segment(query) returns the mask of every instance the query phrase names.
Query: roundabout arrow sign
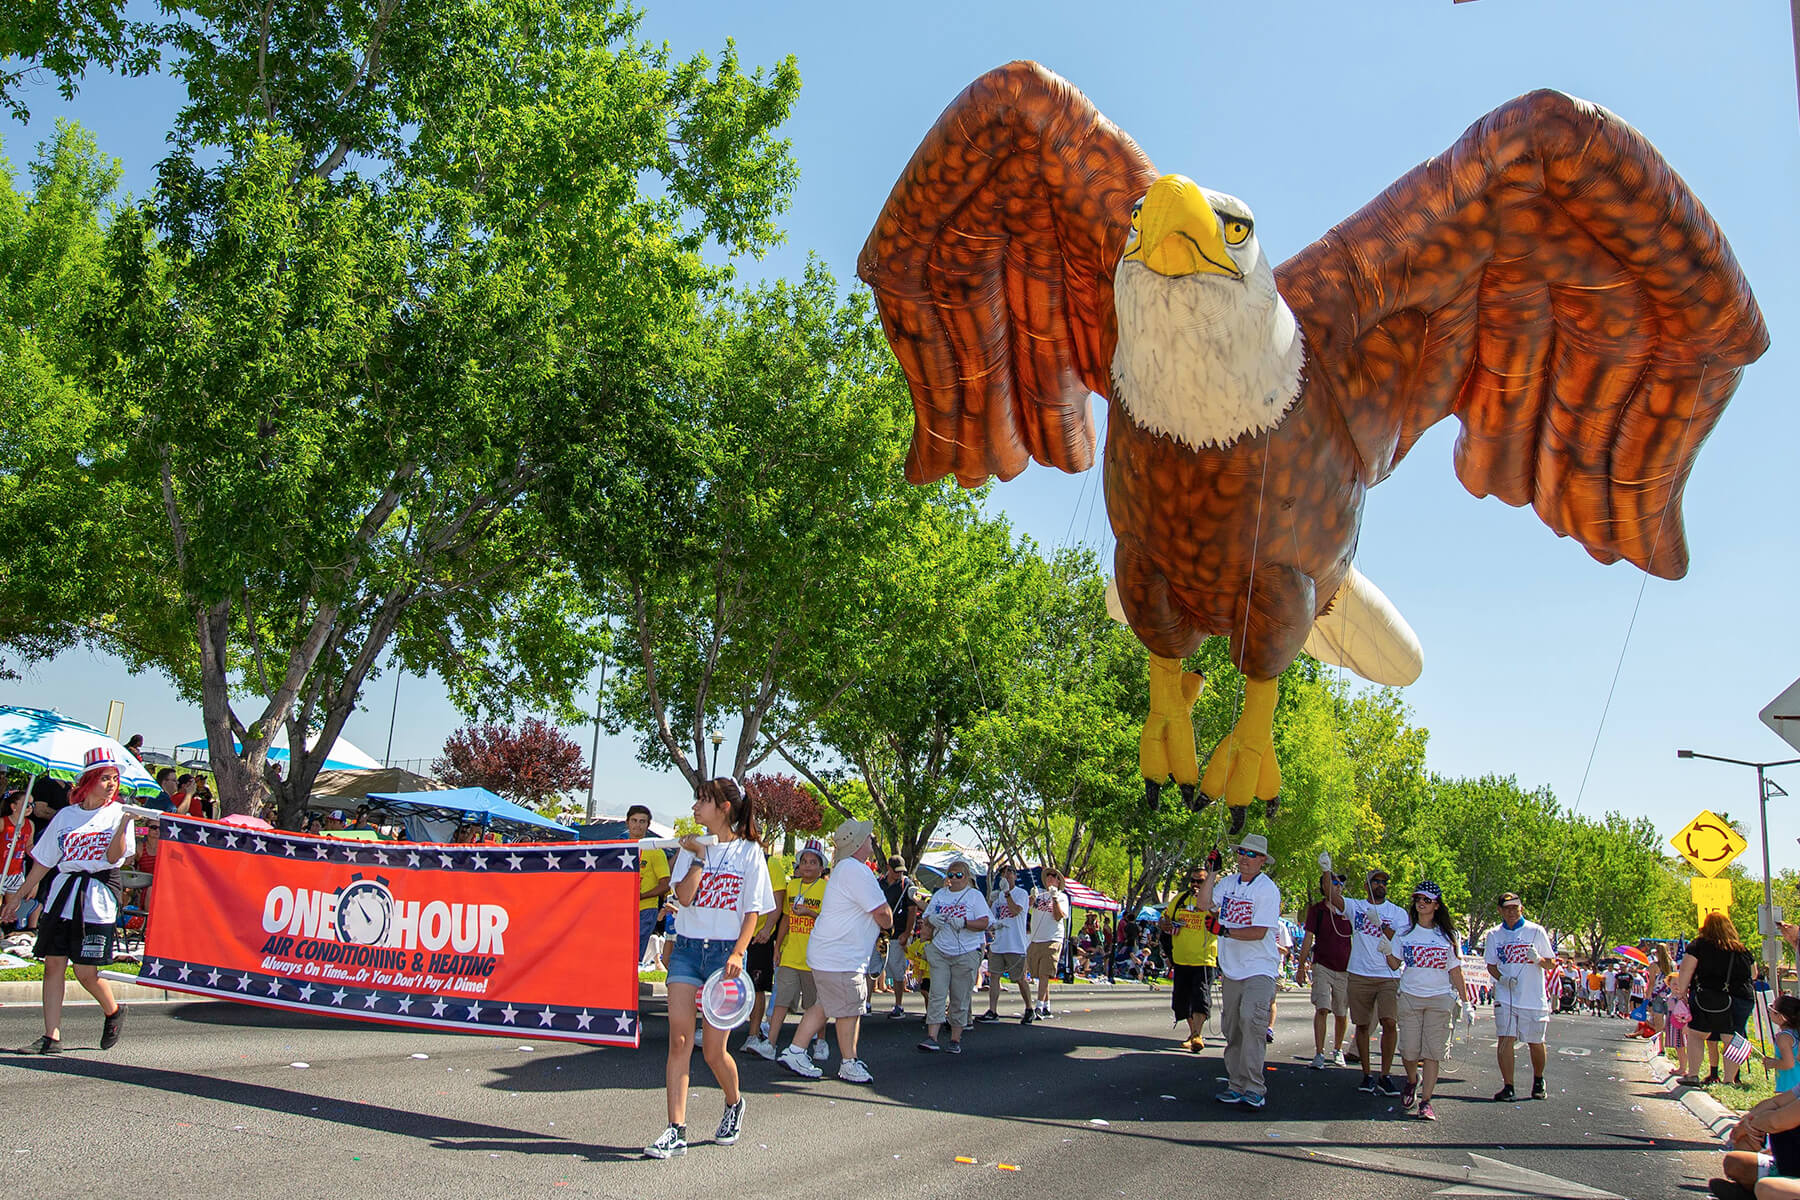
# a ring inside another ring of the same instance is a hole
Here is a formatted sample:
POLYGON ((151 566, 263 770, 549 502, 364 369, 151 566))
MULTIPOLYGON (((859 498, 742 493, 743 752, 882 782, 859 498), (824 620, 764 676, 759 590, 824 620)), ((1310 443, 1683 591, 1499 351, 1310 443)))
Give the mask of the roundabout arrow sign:
POLYGON ((1675 849, 1704 877, 1713 878, 1723 871, 1748 847, 1745 839, 1725 821, 1708 810, 1704 810, 1669 840, 1675 849))

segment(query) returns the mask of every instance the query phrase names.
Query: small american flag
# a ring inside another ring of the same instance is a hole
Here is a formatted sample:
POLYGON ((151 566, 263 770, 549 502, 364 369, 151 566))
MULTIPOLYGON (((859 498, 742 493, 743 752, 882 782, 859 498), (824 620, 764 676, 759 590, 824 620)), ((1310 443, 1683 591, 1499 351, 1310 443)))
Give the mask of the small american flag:
POLYGON ((1752 1044, 1743 1034, 1737 1034, 1722 1051, 1722 1059, 1737 1066, 1746 1063, 1752 1052, 1752 1044))

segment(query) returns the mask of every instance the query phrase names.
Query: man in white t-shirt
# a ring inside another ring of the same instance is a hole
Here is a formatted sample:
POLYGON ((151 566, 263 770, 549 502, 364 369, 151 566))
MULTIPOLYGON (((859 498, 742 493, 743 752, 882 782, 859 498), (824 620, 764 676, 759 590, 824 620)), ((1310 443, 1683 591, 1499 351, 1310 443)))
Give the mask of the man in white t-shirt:
MULTIPOLYGON (((1514 1076, 1516 1045, 1520 1041, 1527 1043, 1534 1076, 1531 1099, 1546 1099, 1544 1075, 1547 1061, 1546 1039, 1549 1015, 1544 969, 1555 965, 1554 948, 1544 928, 1524 919, 1521 897, 1508 891, 1496 899, 1502 924, 1489 932, 1485 942, 1484 957, 1488 972, 1496 981, 1494 1002, 1498 1046, 1497 1053, 1503 1086, 1493 1099, 1504 1102, 1516 1099, 1514 1076)), ((1616 977, 1609 972, 1609 988, 1616 985, 1616 977)))
POLYGON ((987 951, 989 1005, 987 1011, 974 1019, 978 1022, 998 1022, 997 1004, 1002 974, 1009 975, 1018 987, 1025 1008, 1020 1023, 1030 1025, 1034 1017, 1026 962, 1029 895, 1016 881, 1016 869, 1010 864, 1004 864, 997 870, 997 884, 990 899, 992 939, 987 951))
POLYGON ((1047 998, 1051 981, 1058 973, 1058 964, 1066 934, 1067 923, 1071 909, 1063 885, 1063 875, 1053 866, 1043 866, 1040 871, 1041 885, 1030 892, 1027 928, 1028 945, 1026 956, 1027 974, 1037 981, 1035 1020, 1048 1020, 1054 1017, 1047 998))
POLYGON ((807 946, 807 963, 812 973, 818 1001, 803 1015, 791 1042, 778 1061, 797 1074, 814 1079, 822 1074, 806 1050, 828 1019, 833 1020, 842 1062, 837 1077, 851 1082, 870 1083, 873 1078, 857 1055, 860 1024, 868 998, 866 968, 870 948, 879 930, 892 927, 893 914, 874 873, 865 860, 871 852, 872 822, 847 820, 832 833, 834 864, 807 946))
POLYGON ((1222 1103, 1261 1109, 1266 1104, 1265 1059, 1265 1032, 1269 1025, 1280 961, 1276 930, 1280 923, 1281 892, 1265 872, 1270 862, 1266 838, 1259 833, 1243 836, 1236 848, 1237 872, 1217 879, 1210 870, 1197 898, 1201 908, 1216 912, 1219 925, 1218 962, 1221 979, 1221 1023, 1226 1043, 1224 1059, 1230 1085, 1215 1097, 1222 1103))
POLYGON ((1389 873, 1377 867, 1365 876, 1366 901, 1344 895, 1341 886, 1328 871, 1324 882, 1327 902, 1351 920, 1352 932, 1347 974, 1350 1015, 1356 1031, 1356 1046, 1363 1073, 1358 1091, 1396 1097, 1403 1091, 1391 1076, 1398 1035, 1398 994, 1401 971, 1390 969, 1379 943, 1405 931, 1409 924, 1406 910, 1387 899, 1389 873), (1372 1069, 1371 1029, 1380 1026, 1381 1069, 1378 1075, 1372 1069))

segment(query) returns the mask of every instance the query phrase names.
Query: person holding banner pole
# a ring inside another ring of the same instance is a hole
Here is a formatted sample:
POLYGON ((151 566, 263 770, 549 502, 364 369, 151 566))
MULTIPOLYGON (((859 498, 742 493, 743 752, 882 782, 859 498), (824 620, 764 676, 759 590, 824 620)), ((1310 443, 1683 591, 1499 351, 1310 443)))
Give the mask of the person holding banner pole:
MULTIPOLYGON (((670 874, 674 896, 679 903, 674 950, 669 959, 667 976, 669 1045, 666 1073, 668 1127, 659 1139, 644 1150, 647 1157, 665 1159, 687 1153, 686 1113, 699 990, 716 971, 729 980, 744 974, 746 952, 763 914, 775 909, 766 860, 758 836, 753 802, 730 777, 706 780, 697 791, 692 815, 716 841, 710 846, 693 837, 685 838, 670 874)), ((714 1139, 720 1145, 734 1145, 739 1138, 744 1108, 737 1069, 727 1043, 727 1031, 706 1023, 702 1033, 702 1055, 725 1094, 726 1106, 714 1139)))
POLYGON ((41 919, 35 951, 45 967, 42 995, 45 1034, 21 1052, 44 1055, 61 1052, 60 1026, 65 990, 65 968, 72 966, 77 982, 99 1002, 104 1018, 100 1049, 111 1049, 121 1037, 125 1013, 97 969, 111 963, 119 896, 116 870, 135 850, 133 820, 117 802, 122 765, 107 746, 88 751, 69 806, 56 813, 32 850, 33 864, 20 890, 8 895, 0 909, 0 925, 14 918, 23 896, 34 894, 42 881, 54 871, 41 919))

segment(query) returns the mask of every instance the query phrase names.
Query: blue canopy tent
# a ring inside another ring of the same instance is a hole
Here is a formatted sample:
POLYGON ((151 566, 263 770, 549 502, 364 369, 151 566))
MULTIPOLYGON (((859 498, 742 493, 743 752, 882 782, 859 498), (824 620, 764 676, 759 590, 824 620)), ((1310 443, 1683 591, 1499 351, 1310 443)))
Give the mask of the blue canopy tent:
MULTIPOLYGON (((456 824, 476 824, 515 839, 540 841, 549 838, 575 838, 577 832, 479 786, 456 789, 400 793, 372 793, 367 796, 369 811, 419 819, 428 826, 449 824, 452 833, 456 824)), ((408 840, 449 841, 449 836, 416 836, 409 827, 408 840)))

